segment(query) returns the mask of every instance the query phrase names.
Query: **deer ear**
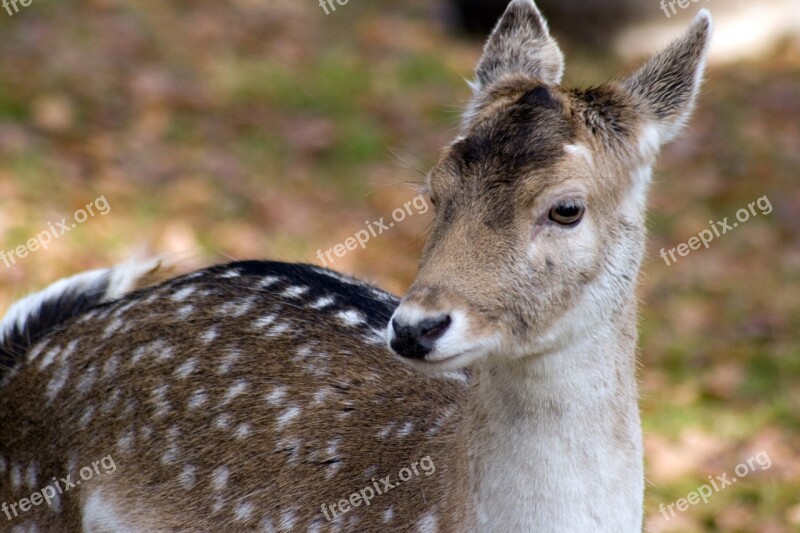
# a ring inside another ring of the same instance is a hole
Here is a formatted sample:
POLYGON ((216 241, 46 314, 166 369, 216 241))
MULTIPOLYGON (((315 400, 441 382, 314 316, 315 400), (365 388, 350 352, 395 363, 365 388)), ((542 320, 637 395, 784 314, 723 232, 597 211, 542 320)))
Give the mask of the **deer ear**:
POLYGON ((490 36, 485 46, 483 55, 476 69, 476 80, 472 84, 473 90, 477 93, 502 77, 511 74, 524 74, 536 77, 547 85, 558 85, 562 80, 564 61, 563 55, 554 39, 550 36, 547 24, 533 0, 512 0, 507 9, 490 36))
POLYGON ((624 88, 635 98, 646 114, 651 116, 658 133, 659 143, 667 142, 676 136, 690 116, 702 82, 712 31, 712 21, 709 12, 704 9, 698 14, 688 32, 681 38, 675 41, 663 51, 653 57, 633 75, 623 81, 624 88))

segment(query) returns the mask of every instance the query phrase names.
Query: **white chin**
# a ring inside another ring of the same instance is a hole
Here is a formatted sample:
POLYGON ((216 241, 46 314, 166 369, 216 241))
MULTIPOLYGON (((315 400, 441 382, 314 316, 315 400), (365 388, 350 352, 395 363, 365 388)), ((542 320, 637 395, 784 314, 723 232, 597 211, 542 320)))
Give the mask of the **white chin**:
POLYGON ((430 375, 436 375, 461 369, 471 366, 477 361, 487 355, 486 348, 477 345, 474 349, 470 349, 455 355, 437 358, 437 354, 435 351, 427 356, 423 359, 410 359, 399 357, 405 362, 417 370, 430 375))

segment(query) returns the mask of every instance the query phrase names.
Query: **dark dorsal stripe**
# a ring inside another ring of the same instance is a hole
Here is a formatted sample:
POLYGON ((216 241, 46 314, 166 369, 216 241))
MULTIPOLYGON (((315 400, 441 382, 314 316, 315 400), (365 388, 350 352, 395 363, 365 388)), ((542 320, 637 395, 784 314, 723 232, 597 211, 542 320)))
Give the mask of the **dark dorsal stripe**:
POLYGON ((9 370, 14 367, 35 344, 51 331, 73 319, 82 315, 95 306, 101 303, 108 287, 110 277, 106 274, 95 283, 89 287, 84 286, 69 288, 50 299, 46 300, 37 308, 24 317, 22 324, 16 323, 0 342, 0 378, 9 370))

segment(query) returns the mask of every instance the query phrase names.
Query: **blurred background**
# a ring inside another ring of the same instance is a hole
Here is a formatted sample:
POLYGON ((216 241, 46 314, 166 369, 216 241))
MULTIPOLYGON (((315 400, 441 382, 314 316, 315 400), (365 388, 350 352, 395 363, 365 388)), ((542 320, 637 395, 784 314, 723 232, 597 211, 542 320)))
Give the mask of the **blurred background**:
MULTIPOLYGON (((323 9, 315 0, 154 1, 82 0, 37 0, 11 14, 0 8, 0 250, 9 252, 101 197, 111 206, 38 250, 0 266, 0 310, 28 292, 70 274, 119 262, 140 249, 169 256, 182 271, 232 259, 263 258, 319 263, 318 255, 411 200, 439 149, 454 137, 460 111, 470 98, 467 84, 483 41, 506 0, 352 0, 323 9)), ((657 0, 541 0, 540 5, 567 54, 567 84, 590 85, 632 69, 638 61, 679 33, 702 6, 713 13, 718 35, 702 100, 686 134, 666 149, 658 166, 650 203, 650 237, 641 285, 641 376, 647 459, 647 530, 655 532, 800 532, 800 4, 795 0, 764 1, 702 0, 660 5, 657 0), (657 253, 673 247, 766 194, 773 207, 668 267, 657 253), (669 504, 764 450, 772 462, 675 517, 659 514, 659 504, 669 504)), ((329 265, 402 294, 412 280, 431 214, 416 214, 329 265)))

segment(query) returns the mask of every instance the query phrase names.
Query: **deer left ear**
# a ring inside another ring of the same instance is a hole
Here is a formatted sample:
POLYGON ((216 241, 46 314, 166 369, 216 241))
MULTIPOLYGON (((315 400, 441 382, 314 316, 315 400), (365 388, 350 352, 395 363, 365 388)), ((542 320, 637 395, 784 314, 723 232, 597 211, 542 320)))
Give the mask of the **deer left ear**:
POLYGON ((660 53, 654 56, 634 74, 622 82, 623 87, 633 96, 646 115, 650 116, 657 130, 659 145, 667 142, 677 135, 690 116, 703 79, 707 55, 712 33, 712 21, 709 12, 703 8, 698 15, 687 33, 660 53))
POLYGON ((537 78, 546 85, 558 85, 562 79, 564 63, 563 54, 554 39, 550 36, 547 24, 533 0, 513 0, 493 31, 485 46, 483 55, 476 69, 476 80, 472 85, 475 92, 479 92, 506 75, 521 74, 532 76, 537 78))

